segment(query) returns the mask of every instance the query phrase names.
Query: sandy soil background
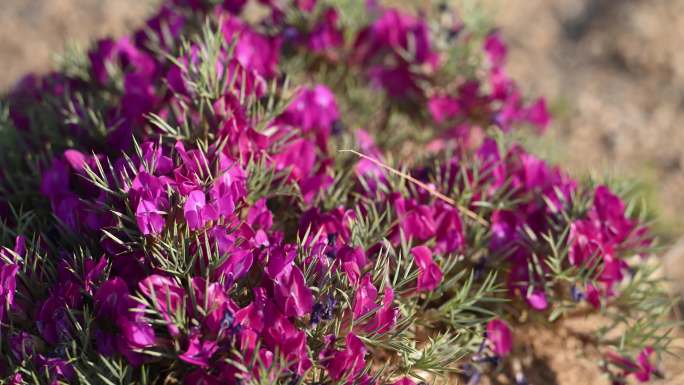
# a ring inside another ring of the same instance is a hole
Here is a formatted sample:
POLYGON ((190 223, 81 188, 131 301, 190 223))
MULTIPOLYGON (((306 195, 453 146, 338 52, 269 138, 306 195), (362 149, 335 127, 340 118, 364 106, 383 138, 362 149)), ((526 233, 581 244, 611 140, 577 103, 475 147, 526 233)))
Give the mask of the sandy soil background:
MULTIPOLYGON (((684 119, 684 50, 681 46, 684 35, 684 0, 481 0, 488 4, 510 46, 510 71, 527 93, 547 96, 556 116, 555 122, 542 144, 546 154, 578 175, 590 173, 605 174, 642 181, 640 188, 648 205, 658 212, 659 220, 656 225, 666 245, 673 245, 684 232, 684 130, 679 126, 684 119)), ((99 37, 122 33, 143 20, 153 9, 154 0, 0 0, 0 90, 7 90, 23 73, 48 70, 52 57, 64 49, 66 42, 73 41, 83 45, 99 37)), ((594 367, 596 356, 577 339, 560 332, 537 333, 529 339, 527 359, 523 364, 532 384, 543 385, 606 384, 594 367)), ((684 288, 684 242, 666 250, 666 271, 676 287, 684 288)), ((668 379, 659 384, 684 385, 684 365, 678 358, 669 358, 664 364, 668 379)))

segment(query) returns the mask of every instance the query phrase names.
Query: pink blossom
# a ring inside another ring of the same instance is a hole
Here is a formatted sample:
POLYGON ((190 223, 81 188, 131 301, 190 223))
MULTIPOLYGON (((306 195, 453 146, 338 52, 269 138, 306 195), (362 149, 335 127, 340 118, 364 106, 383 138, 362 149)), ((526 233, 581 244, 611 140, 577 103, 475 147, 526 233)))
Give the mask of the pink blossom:
POLYGON ((487 325, 487 338, 492 345, 492 349, 495 354, 501 357, 507 356, 512 351, 512 337, 510 329, 506 323, 497 319, 493 319, 487 325))
POLYGON ((203 368, 208 368, 212 355, 219 349, 215 341, 201 341, 198 336, 192 336, 189 341, 187 350, 183 354, 179 355, 180 359, 190 364, 199 366, 203 368))
POLYGON ((360 318, 377 307, 376 301, 378 293, 377 290, 371 281, 371 276, 367 274, 362 279, 356 291, 353 307, 353 314, 355 319, 360 318))
POLYGON ((417 246, 411 249, 411 253, 414 257, 419 270, 417 284, 417 289, 419 292, 432 291, 438 288, 443 276, 438 264, 433 261, 430 249, 425 246, 417 246))
POLYGON ((294 266, 288 269, 275 280, 274 294, 274 298, 276 302, 281 308, 284 315, 291 317, 300 317, 311 312, 313 304, 313 296, 311 291, 306 285, 303 274, 298 267, 294 266))
POLYGON ((139 290, 151 300, 155 309, 161 313, 166 323, 170 334, 176 336, 179 332, 177 327, 173 318, 186 308, 186 299, 185 290, 179 286, 171 279, 160 275, 155 274, 147 277, 138 284, 139 290))
POLYGON ((161 233, 164 227, 165 221, 164 216, 165 212, 159 209, 153 201, 147 200, 141 200, 138 204, 136 211, 136 220, 139 228, 143 235, 153 235, 161 233))
POLYGON ((5 321, 5 310, 13 308, 16 288, 16 276, 19 270, 19 266, 16 264, 4 264, 0 261, 0 322, 5 321))
POLYGON ((320 53, 341 46, 344 41, 343 31, 341 29, 338 21, 339 17, 337 11, 333 8, 329 8, 325 10, 322 18, 309 34, 307 44, 309 49, 313 52, 320 53))
POLYGON ((196 230, 204 227, 208 221, 217 220, 217 213, 213 206, 206 204, 206 198, 204 192, 199 190, 195 190, 190 192, 184 205, 184 215, 189 229, 196 230))
POLYGON ((327 371, 331 378, 337 381, 343 378, 353 379, 358 376, 365 366, 365 362, 366 348, 362 341, 354 334, 350 333, 346 338, 345 350, 335 352, 326 364, 327 371))
POLYGON ((416 384, 411 378, 407 377, 403 377, 392 384, 393 385, 416 385, 416 384))

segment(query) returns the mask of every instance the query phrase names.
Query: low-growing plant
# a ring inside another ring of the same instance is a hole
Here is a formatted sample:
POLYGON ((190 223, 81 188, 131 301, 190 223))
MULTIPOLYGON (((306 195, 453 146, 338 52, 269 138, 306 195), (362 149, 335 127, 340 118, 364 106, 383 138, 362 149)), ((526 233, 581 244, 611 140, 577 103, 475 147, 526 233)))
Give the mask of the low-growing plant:
MULTIPOLYGON (((69 52, 58 73, 26 77, 4 99, 0 116, 1 201, 0 332, 2 375, 7 384, 396 384, 478 382, 517 354, 515 337, 518 327, 548 328, 574 317, 600 313, 606 321, 586 338, 605 355, 599 366, 618 384, 632 376, 642 382, 660 374, 655 363, 671 343, 669 314, 672 304, 650 258, 654 242, 641 218, 645 211, 620 199, 615 188, 590 180, 580 182, 523 149, 511 133, 521 129, 543 132, 551 121, 543 98, 529 103, 505 70, 506 48, 498 32, 443 5, 415 15, 370 1, 310 0, 249 2, 245 0, 168 0, 142 28, 123 38, 99 40, 87 53, 69 52)), ((516 373, 517 384, 525 383, 524 373, 516 373)))

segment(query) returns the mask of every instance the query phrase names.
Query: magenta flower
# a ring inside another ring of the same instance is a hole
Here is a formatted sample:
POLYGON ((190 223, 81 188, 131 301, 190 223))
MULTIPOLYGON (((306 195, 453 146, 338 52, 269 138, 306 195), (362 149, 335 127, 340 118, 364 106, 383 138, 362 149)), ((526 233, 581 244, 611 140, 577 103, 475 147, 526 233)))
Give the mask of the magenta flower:
POLYGON ((537 127, 542 134, 545 131, 549 125, 551 121, 551 117, 549 112, 547 108, 545 99, 541 98, 527 108, 526 113, 526 118, 529 123, 537 127))
POLYGON ((131 41, 128 37, 124 37, 116 41, 109 39, 104 39, 99 41, 94 49, 89 52, 89 57, 94 79, 101 84, 108 82, 110 75, 107 70, 109 65, 115 65, 119 66, 126 72, 134 72, 149 77, 153 75, 156 70, 156 64, 153 58, 133 45, 131 41))
POLYGON ((134 35, 136 46, 141 47, 145 47, 149 45, 151 39, 155 39, 161 47, 167 50, 171 50, 176 39, 178 39, 181 32, 186 23, 186 17, 180 12, 169 5, 163 4, 157 14, 153 16, 146 21, 146 29, 137 31, 134 35))
POLYGON ((288 363, 292 363, 289 369, 295 373, 301 375, 311 368, 312 364, 309 358, 309 351, 307 343, 307 337, 305 332, 296 328, 287 318, 281 316, 277 318, 273 324, 265 331, 264 340, 265 345, 274 350, 279 350, 284 353, 288 363))
POLYGON ((461 249, 465 244, 465 237, 462 224, 458 210, 441 202, 436 205, 437 213, 436 220, 438 224, 435 236, 436 243, 434 250, 436 253, 447 254, 455 252, 461 249))
MULTIPOLYGON (((147 75, 136 73, 129 73, 124 76, 124 82, 125 92, 121 101, 121 112, 123 117, 131 122, 137 123, 143 119, 143 115, 153 110, 155 106, 159 103, 159 99, 155 93, 155 89, 151 79, 147 75)), ((124 141, 122 149, 128 148, 125 144, 131 143, 130 137, 128 140, 124 141)))
POLYGON ((487 325, 487 340, 491 343, 493 352, 500 357, 505 357, 512 351, 512 337, 510 329, 506 323, 497 319, 493 319, 487 325))
POLYGON ((484 43, 484 49, 487 55, 487 56, 493 67, 498 68, 504 65, 506 60, 507 54, 507 48, 505 44, 502 40, 501 36, 499 32, 495 32, 488 35, 484 43))
POLYGON ((207 205, 204 192, 199 190, 194 190, 189 193, 183 209, 185 218, 189 229, 192 230, 196 230, 204 227, 207 222, 218 219, 217 212, 211 205, 207 205))
POLYGON ((361 271, 368 263, 365 253, 361 247, 353 248, 348 246, 344 246, 337 251, 337 260, 336 262, 341 264, 341 268, 345 273, 350 282, 354 284, 358 283, 361 276, 361 271))
POLYGON ((420 94, 420 89, 417 83, 417 76, 412 73, 409 68, 405 66, 389 67, 381 65, 370 67, 367 73, 372 85, 379 89, 383 89, 391 96, 395 98, 404 98, 413 97, 420 94))
POLYGON ((592 207, 587 214, 587 218, 575 221, 571 225, 569 238, 571 244, 568 254, 569 262, 576 266, 595 263, 596 259, 600 260, 601 268, 597 278, 603 283, 608 291, 617 283, 621 281, 627 268, 627 263, 617 255, 617 250, 624 245, 639 246, 648 245, 650 241, 637 229, 635 222, 626 217, 624 203, 604 186, 599 186, 596 190, 592 207))
POLYGON ((654 349, 650 346, 643 349, 637 356, 636 362, 631 358, 617 353, 611 350, 606 352, 606 359, 620 368, 623 372, 624 377, 632 375, 641 383, 650 381, 652 375, 658 373, 657 368, 651 363, 650 358, 654 354, 654 349))
POLYGON ((185 309, 186 294, 184 289, 176 284, 172 279, 160 275, 154 274, 141 281, 138 286, 140 291, 150 299, 155 309, 161 313, 166 323, 170 334, 174 336, 178 335, 179 331, 174 322, 176 316, 182 313, 185 309))
POLYGON ((337 11, 333 8, 329 8, 324 11, 322 18, 309 34, 307 44, 308 48, 313 52, 320 53, 339 47, 344 43, 344 39, 343 32, 339 25, 338 21, 339 17, 337 11))
POLYGON ((82 305, 83 297, 78 286, 72 282, 62 282, 54 288, 50 296, 43 301, 37 306, 35 319, 37 328, 42 338, 49 344, 54 345, 72 339, 73 323, 68 313, 67 309, 74 309, 78 308, 82 305))
POLYGON ((4 321, 6 309, 11 309, 14 304, 14 300, 16 288, 16 275, 19 270, 19 266, 15 264, 2 264, 0 267, 0 322, 4 321))
POLYGON ((214 341, 200 341, 199 337, 196 335, 191 337, 187 349, 183 354, 179 355, 180 359, 188 363, 204 368, 208 367, 212 356, 218 349, 218 344, 214 341))
POLYGON ((651 363, 650 358, 654 353, 654 349, 651 347, 647 347, 641 351, 637 357, 637 363, 639 367, 639 370, 635 372, 635 377, 641 382, 646 382, 650 380, 652 374, 657 372, 657 370, 653 364, 651 363))
POLYGON ((20 373, 16 373, 10 377, 10 383, 9 381, 8 385, 21 385, 25 384, 25 383, 21 374, 20 373))
POLYGON ((115 320, 120 316, 125 315, 134 303, 130 297, 129 291, 125 282, 120 278, 112 278, 102 284, 93 297, 95 309, 95 316, 100 319, 105 320, 115 320))
POLYGON ((351 380, 358 376, 365 366, 365 362, 366 348, 362 341, 354 334, 350 333, 346 338, 345 350, 335 352, 329 359, 326 364, 327 371, 331 378, 337 381, 343 378, 351 380))
POLYGON ((595 309, 599 310, 601 306, 601 294, 600 290, 593 285, 589 284, 591 285, 587 285, 587 286, 585 294, 587 302, 589 302, 595 309))
MULTIPOLYGON (((355 166, 355 172, 360 181, 360 187, 364 189, 368 196, 375 197, 378 192, 380 186, 387 186, 387 180, 386 171, 374 162, 362 157, 355 166)), ((362 129, 355 130, 355 138, 360 152, 381 162, 383 161, 383 155, 370 133, 362 129)))
POLYGON ((178 191, 183 195, 188 196, 193 190, 202 190, 202 179, 211 173, 209 167, 209 161, 205 153, 197 149, 186 150, 182 142, 177 142, 174 147, 178 153, 182 161, 182 165, 174 170, 174 175, 178 191))
POLYGON ((416 385, 416 384, 411 378, 407 377, 403 377, 392 384, 393 385, 416 385))
MULTIPOLYGON (((379 55, 390 53, 394 55, 396 49, 408 49, 410 42, 414 45, 415 52, 414 63, 428 63, 435 67, 438 63, 437 54, 433 51, 429 39, 429 30, 425 21, 394 9, 386 9, 382 14, 371 26, 359 33, 355 46, 355 54, 362 63, 367 64, 379 55)), ((397 54, 397 59, 402 60, 397 54)))
POLYGON ((365 68, 371 83, 387 91, 390 96, 398 98, 406 98, 422 94, 417 83, 420 76, 415 73, 412 68, 420 65, 435 70, 439 65, 439 55, 431 48, 429 29, 425 21, 394 9, 382 10, 381 16, 370 26, 361 31, 357 36, 354 46, 355 50, 353 60, 365 68), (409 44, 414 55, 409 58, 399 52, 409 50, 409 44))
POLYGON ((368 273, 362 279, 356 291, 353 307, 353 315, 355 320, 363 316, 377 307, 376 300, 379 293, 371 281, 371 277, 368 273))
MULTIPOLYGON (((149 363, 151 383, 168 378, 195 385, 332 382, 349 385, 373 385, 378 378, 394 385, 416 385, 411 368, 391 368, 387 379, 368 361, 366 343, 423 323, 420 312, 400 321, 400 308, 419 308, 432 315, 453 293, 438 293, 446 277, 440 264, 461 254, 472 256, 478 281, 484 268, 499 273, 496 284, 505 284, 513 307, 488 304, 494 319, 484 325, 466 325, 465 335, 486 328, 483 344, 463 367, 472 384, 481 378, 480 363, 494 363, 513 352, 512 331, 503 319, 518 304, 543 312, 556 305, 554 293, 565 293, 550 261, 547 234, 568 258, 569 268, 592 268, 591 285, 577 278, 570 294, 576 305, 584 300, 594 308, 613 305, 609 300, 633 274, 631 257, 651 244, 646 229, 627 216, 625 204, 605 186, 597 187, 592 197, 566 174, 502 135, 528 124, 544 131, 551 119, 545 99, 528 100, 505 69, 507 49, 498 30, 484 36, 484 62, 456 77, 442 65, 451 60, 446 45, 480 42, 446 6, 435 24, 424 16, 382 7, 377 0, 364 0, 370 23, 343 31, 343 11, 314 0, 257 0, 264 14, 240 16, 248 0, 168 0, 159 12, 128 37, 100 41, 89 53, 88 77, 58 73, 25 79, 9 97, 9 115, 30 159, 42 159, 46 149, 64 153, 40 163, 40 191, 52 212, 31 208, 30 181, 32 166, 0 169, 0 219, 18 233, 30 231, 35 240, 27 249, 26 238, 17 238, 14 250, 0 248, 0 335, 6 336, 8 358, 0 362, 3 381, 18 382, 33 370, 43 383, 75 383, 81 352, 65 352, 65 347, 94 348, 87 358, 112 357, 134 367, 149 363), (419 127, 418 144, 426 142, 423 156, 411 156, 399 168, 483 216, 486 224, 461 217, 462 210, 392 173, 378 163, 389 163, 389 152, 407 155, 392 127, 398 122, 419 127), (386 249, 407 250, 416 267, 406 272, 386 249), (86 168, 100 168, 110 189, 89 181, 86 168), (337 152, 352 147, 376 161, 337 152), (219 26, 222 43, 201 26, 219 26), (63 227, 82 237, 62 242, 63 227), (306 81, 288 90, 286 78, 306 81), (181 248, 186 260, 177 262, 173 247, 181 248), (377 116, 355 116, 378 106, 377 116), (405 283, 406 276, 417 277, 414 289, 405 283), (385 136, 377 144, 371 133, 385 136), (158 116, 175 130, 156 122, 158 116)), ((620 381, 630 375, 642 382, 658 375, 651 347, 631 357, 608 353, 606 369, 620 381)), ((444 323, 431 316, 428 325, 444 323)))
POLYGON ((49 168, 43 172, 41 180, 41 193, 52 200, 69 191, 69 182, 70 176, 68 163, 56 157, 49 168))
POLYGON ((142 162, 143 162, 149 167, 150 171, 153 175, 165 175, 170 173, 173 168, 173 163, 172 159, 164 154, 163 151, 162 146, 159 146, 152 142, 147 141, 147 142, 142 143, 141 148, 143 152, 142 160, 140 159, 141 163, 138 169, 141 172, 145 171, 142 162))
POLYGON ((495 210, 491 217, 491 230, 490 249, 493 251, 497 251, 511 244, 518 235, 517 234, 519 223, 518 225, 519 220, 514 212, 507 210, 495 210))
POLYGON ((211 232, 216 241, 219 250, 223 255, 227 255, 226 259, 217 269, 215 279, 225 279, 227 285, 229 285, 245 276, 254 262, 254 257, 251 250, 236 245, 235 240, 226 233, 226 229, 219 227, 215 227, 211 232))
POLYGON ((525 298, 527 302, 533 309, 540 310, 544 310, 548 308, 548 300, 544 291, 536 288, 531 291, 525 293, 525 298))
POLYGON ((14 357, 19 360, 22 360, 33 355, 35 347, 35 337, 32 335, 23 331, 13 335, 9 339, 9 343, 10 349, 14 357))
POLYGON ((148 200, 141 200, 138 205, 136 211, 136 220, 139 228, 143 235, 155 235, 161 233, 164 227, 165 221, 164 217, 165 213, 157 207, 155 202, 148 200))
POLYGON ((288 108, 277 120, 278 123, 288 125, 299 129, 306 134, 313 134, 317 145, 322 151, 327 151, 328 139, 332 129, 333 123, 338 120, 340 116, 338 107, 335 96, 329 88, 323 85, 318 84, 312 87, 307 87, 300 89, 295 98, 288 108))
POLYGON ((509 257, 511 268, 507 278, 509 290, 512 294, 517 293, 523 297, 529 306, 536 310, 542 311, 548 308, 548 301, 545 290, 538 282, 540 282, 539 278, 532 279, 528 265, 531 262, 530 257, 523 249, 518 249, 514 254, 509 257))
POLYGON ((247 223, 251 226, 256 229, 270 230, 273 224, 273 215, 266 205, 266 199, 262 198, 258 200, 249 208, 247 216, 247 223))
POLYGON ((293 264, 295 254, 294 250, 283 250, 275 249, 271 255, 268 264, 265 269, 266 274, 273 280, 273 289, 274 301, 281 309, 284 314, 289 317, 300 317, 311 312, 313 305, 313 296, 311 291, 306 285, 303 274, 299 268, 293 264))
POLYGON ((210 191, 211 203, 215 210, 218 216, 229 217, 233 215, 237 204, 246 194, 246 189, 245 184, 246 178, 244 170, 242 170, 239 164, 223 156, 221 164, 221 175, 215 179, 210 191))
POLYGON ((128 361, 134 365, 139 365, 145 361, 145 356, 138 351, 155 346, 156 342, 155 334, 151 325, 143 321, 137 317, 121 317, 117 320, 117 324, 120 334, 117 339, 117 346, 122 355, 124 355, 128 361))
POLYGON ((131 183, 129 195, 132 202, 137 202, 136 209, 136 220, 139 228, 143 235, 152 235, 161 233, 165 223, 165 210, 168 205, 168 200, 166 196, 166 189, 170 182, 167 177, 157 177, 145 172, 139 172, 131 183))
POLYGON ((71 364, 64 359, 52 357, 47 357, 41 354, 38 354, 35 361, 38 368, 48 374, 54 384, 58 384, 57 380, 65 381, 74 383, 77 374, 71 364))
POLYGON ((394 291, 387 281, 385 286, 381 306, 377 311, 373 318, 369 321, 365 328, 368 332, 381 334, 390 331, 396 323, 399 315, 399 309, 393 306, 394 296, 394 291))
MULTIPOLYGON (((414 200, 405 198, 396 195, 393 200, 393 204, 399 218, 399 227, 403 232, 404 238, 424 241, 434 236, 437 229, 437 225, 435 221, 435 216, 434 207, 420 204, 414 200)), ((398 241, 400 237, 395 237, 398 241)))
POLYGON ((601 233, 606 241, 616 244, 618 244, 626 240, 635 227, 635 222, 625 217, 625 206, 621 199, 615 195, 605 186, 600 186, 596 188, 594 199, 594 204, 588 215, 589 219, 600 226, 601 233))
POLYGON ((296 4, 297 8, 305 12, 312 12, 317 3, 317 0, 296 0, 296 4))
POLYGON ((411 254, 415 257, 415 262, 419 270, 416 290, 420 292, 432 291, 438 288, 441 281, 442 281, 443 275, 439 266, 433 261, 430 249, 424 246, 416 246, 411 249, 411 254))
POLYGON ((99 353, 112 355, 117 351, 123 355, 132 363, 141 364, 145 358, 137 351, 155 345, 155 335, 153 329, 142 317, 142 313, 134 311, 133 308, 140 307, 130 296, 127 284, 120 278, 113 278, 103 283, 93 297, 96 318, 102 327, 96 331, 96 342, 99 353), (115 327, 115 331, 108 331, 113 326, 115 327))
POLYGON ((234 56, 239 63, 246 68, 254 71, 263 77, 270 78, 276 75, 279 58, 279 54, 281 42, 280 38, 274 38, 268 37, 257 32, 238 18, 234 17, 227 17, 223 23, 221 29, 227 41, 231 41, 236 37, 238 37, 236 45, 234 49, 234 56))
POLYGON ((292 266, 287 269, 274 280, 274 299, 281 309, 284 315, 290 317, 300 317, 311 312, 313 305, 313 296, 310 288, 306 286, 303 273, 297 266, 292 266))
POLYGON ((447 95, 433 95, 428 102, 428 109, 433 119, 437 124, 441 124, 454 118, 462 114, 462 108, 458 99, 447 95))
POLYGON ((276 165, 279 170, 290 170, 289 177, 293 180, 300 181, 312 175, 316 161, 316 154, 315 145, 310 141, 303 139, 296 139, 290 143, 278 154, 274 158, 276 165))

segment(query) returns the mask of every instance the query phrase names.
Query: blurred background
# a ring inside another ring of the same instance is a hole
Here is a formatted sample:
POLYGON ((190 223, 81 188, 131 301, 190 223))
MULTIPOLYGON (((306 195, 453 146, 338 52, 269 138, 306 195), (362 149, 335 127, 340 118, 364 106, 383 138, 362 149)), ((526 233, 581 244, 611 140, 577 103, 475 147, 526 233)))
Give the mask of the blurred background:
MULTIPOLYGON (((499 26, 509 46, 509 72, 527 95, 545 95, 556 118, 548 134, 533 145, 546 158, 560 164, 577 176, 591 174, 614 177, 635 182, 645 204, 657 214, 656 228, 665 246, 666 270, 675 287, 684 288, 684 243, 676 241, 684 232, 684 129, 680 127, 684 114, 684 0, 449 0, 469 9, 476 7, 499 26)), ((119 35, 140 23, 153 12, 156 0, 0 0, 0 92, 5 91, 25 73, 48 70, 53 59, 72 44, 84 46, 95 39, 109 35, 119 35)), ((572 339, 559 339, 552 333, 546 337, 535 335, 531 365, 539 369, 537 384, 602 383, 593 365, 575 357, 572 339)), ((683 364, 674 358, 666 360, 667 384, 684 384, 683 364)))

